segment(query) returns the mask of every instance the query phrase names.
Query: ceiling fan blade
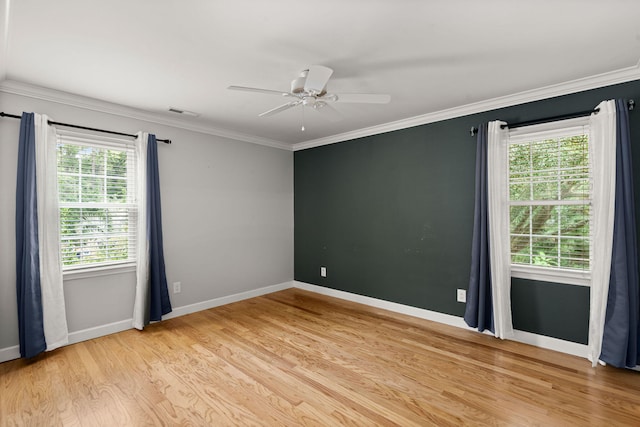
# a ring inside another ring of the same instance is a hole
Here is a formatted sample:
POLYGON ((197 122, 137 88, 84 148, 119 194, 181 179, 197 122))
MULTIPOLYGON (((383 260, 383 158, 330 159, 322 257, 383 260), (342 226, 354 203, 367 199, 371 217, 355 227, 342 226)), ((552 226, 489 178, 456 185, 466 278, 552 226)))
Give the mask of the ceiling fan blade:
POLYGON ((384 104, 389 103, 391 99, 391 96, 387 94, 358 94, 355 93, 351 94, 335 94, 336 100, 337 102, 354 103, 361 103, 384 104))
POLYGON ((313 109, 321 114, 329 120, 335 122, 342 120, 342 117, 338 111, 330 105, 325 102, 317 102, 313 107, 313 109))
POLYGON ((300 101, 293 101, 288 103, 287 103, 274 108, 258 115, 260 117, 265 117, 273 115, 286 110, 290 108, 294 107, 300 104, 302 102, 300 101))
POLYGON ((327 83, 333 72, 331 68, 319 65, 312 65, 309 69, 304 86, 304 90, 310 93, 320 94, 324 91, 327 83))
POLYGON ((278 91, 274 90, 264 89, 250 87, 238 86, 230 86, 226 89, 235 90, 249 92, 253 92, 283 96, 289 96, 291 95, 287 92, 278 91))

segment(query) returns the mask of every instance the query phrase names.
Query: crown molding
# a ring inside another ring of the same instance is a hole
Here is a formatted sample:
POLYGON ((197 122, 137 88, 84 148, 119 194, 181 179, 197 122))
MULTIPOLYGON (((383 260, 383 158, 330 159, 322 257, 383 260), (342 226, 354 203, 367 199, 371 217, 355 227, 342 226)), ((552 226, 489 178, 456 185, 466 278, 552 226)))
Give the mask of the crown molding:
POLYGON ((293 144, 293 151, 302 150, 388 132, 483 112, 578 92, 640 79, 640 60, 636 65, 617 70, 553 85, 469 104, 422 115, 326 137, 293 144))
MULTIPOLYGON (((640 79, 640 60, 636 65, 613 71, 557 84, 443 110, 383 124, 293 144, 288 144, 283 142, 208 126, 198 125, 166 117, 162 115, 109 102, 11 80, 5 80, 0 83, 0 92, 14 94, 90 110, 144 121, 215 136, 291 151, 297 151, 412 127, 521 104, 640 79)), ((4 47, 0 44, 0 53, 6 54, 4 47)), ((0 65, 0 78, 1 78, 4 65, 0 65)), ((8 0, 7 1, 6 12, 8 13, 8 0)))
POLYGON ((162 115, 109 102, 51 89, 13 80, 5 80, 0 83, 0 92, 28 97, 98 112, 134 119, 215 136, 291 151, 292 145, 278 141, 230 131, 209 126, 198 125, 166 117, 162 115))

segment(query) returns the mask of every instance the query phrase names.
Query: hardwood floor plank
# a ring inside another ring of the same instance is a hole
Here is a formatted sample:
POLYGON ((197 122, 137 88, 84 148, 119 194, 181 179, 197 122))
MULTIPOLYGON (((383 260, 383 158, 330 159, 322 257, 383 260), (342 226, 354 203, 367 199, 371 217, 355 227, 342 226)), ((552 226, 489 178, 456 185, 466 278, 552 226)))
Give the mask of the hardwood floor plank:
MULTIPOLYGON (((304 342, 304 336, 299 336, 285 348, 291 356, 300 360, 300 369, 312 370, 328 377, 338 384, 343 384, 347 386, 358 386, 359 393, 367 389, 376 401, 381 400, 387 405, 394 406, 397 399, 400 405, 397 410, 402 413, 406 408, 424 418, 436 417, 433 406, 428 412, 421 409, 414 399, 418 397, 410 395, 412 390, 425 387, 405 377, 396 377, 388 381, 385 375, 385 369, 365 358, 334 347, 330 353, 327 349, 332 344, 326 340, 322 343, 319 339, 314 342, 304 342), (312 352, 316 354, 312 364, 307 362, 307 356, 312 352)), ((430 396, 431 400, 438 398, 438 392, 434 391, 430 396)), ((460 421, 454 418, 448 422, 456 424, 460 421)), ((287 329, 286 325, 282 324, 280 329, 287 329)), ((440 424, 445 423, 444 419, 440 419, 440 424)))
POLYGON ((152 324, 143 331, 131 330, 54 350, 30 361, 18 360, 0 364, 0 426, 63 425, 76 426, 208 425, 229 426, 424 425, 450 426, 469 425, 637 425, 640 418, 640 373, 606 367, 592 368, 586 360, 510 341, 497 340, 492 337, 296 289, 291 289, 152 324))

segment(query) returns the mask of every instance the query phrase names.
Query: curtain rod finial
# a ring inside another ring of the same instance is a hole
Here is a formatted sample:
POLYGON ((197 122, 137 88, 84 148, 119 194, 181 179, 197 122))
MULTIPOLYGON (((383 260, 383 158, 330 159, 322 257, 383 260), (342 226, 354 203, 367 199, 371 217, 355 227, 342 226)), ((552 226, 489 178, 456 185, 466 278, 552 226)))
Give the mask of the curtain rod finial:
POLYGON ((476 132, 477 132, 477 128, 473 127, 471 127, 470 131, 470 135, 473 136, 475 136, 476 132))
POLYGON ((635 101, 632 99, 631 98, 628 102, 628 109, 630 110, 634 110, 635 105, 635 101))

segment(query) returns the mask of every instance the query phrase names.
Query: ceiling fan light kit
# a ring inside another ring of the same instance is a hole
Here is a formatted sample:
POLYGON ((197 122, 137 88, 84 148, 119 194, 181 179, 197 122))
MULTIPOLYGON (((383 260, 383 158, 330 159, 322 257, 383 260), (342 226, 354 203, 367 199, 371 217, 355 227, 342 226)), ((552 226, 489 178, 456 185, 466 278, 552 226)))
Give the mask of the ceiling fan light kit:
POLYGON ((327 103, 328 102, 383 104, 389 103, 392 98, 388 94, 364 94, 360 93, 342 94, 327 93, 326 86, 333 72, 331 68, 320 65, 313 65, 299 74, 291 83, 290 93, 274 90, 240 86, 229 86, 227 89, 276 95, 296 98, 296 99, 259 114, 259 118, 273 115, 297 106, 308 107, 321 113, 331 121, 341 120, 340 113, 327 103))

